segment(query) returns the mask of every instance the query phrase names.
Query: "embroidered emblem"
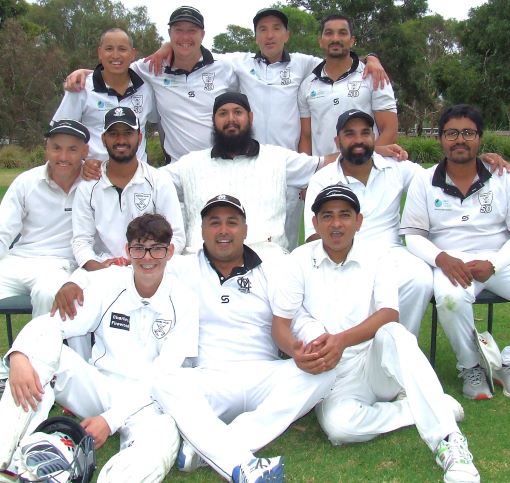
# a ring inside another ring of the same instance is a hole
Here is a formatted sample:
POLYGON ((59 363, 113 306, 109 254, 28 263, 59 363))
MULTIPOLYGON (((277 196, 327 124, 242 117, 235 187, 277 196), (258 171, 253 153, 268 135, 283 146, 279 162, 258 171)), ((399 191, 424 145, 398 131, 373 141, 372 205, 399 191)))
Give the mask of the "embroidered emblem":
POLYGON ((175 325, 175 320, 157 319, 153 322, 152 328, 152 332, 154 336, 158 339, 162 339, 172 330, 175 325))
POLYGON ((492 191, 490 191, 486 193, 479 193, 478 196, 479 201, 481 206, 480 209, 480 213, 487 213, 487 214, 492 212, 492 207, 493 195, 492 191))
POLYGON ((215 73, 203 73, 202 75, 202 79, 204 83, 204 90, 209 91, 215 90, 214 89, 214 83, 215 73))
POLYGON ((151 199, 151 194, 139 193, 135 193, 134 196, 134 203, 136 207, 139 211, 141 211, 145 210, 148 206, 151 199))
POLYGON ((240 277, 237 279, 237 283, 239 287, 239 291, 246 294, 250 293, 251 285, 251 283, 248 277, 240 277))
POLYGON ((142 113, 143 109, 143 96, 142 94, 139 94, 131 96, 131 100, 133 107, 133 111, 138 114, 142 113))
POLYGON ((289 85, 291 84, 290 69, 291 68, 286 68, 280 72, 281 84, 282 85, 289 85))
POLYGON ((359 97, 359 91, 362 84, 362 81, 350 81, 347 83, 348 91, 348 97, 359 97))

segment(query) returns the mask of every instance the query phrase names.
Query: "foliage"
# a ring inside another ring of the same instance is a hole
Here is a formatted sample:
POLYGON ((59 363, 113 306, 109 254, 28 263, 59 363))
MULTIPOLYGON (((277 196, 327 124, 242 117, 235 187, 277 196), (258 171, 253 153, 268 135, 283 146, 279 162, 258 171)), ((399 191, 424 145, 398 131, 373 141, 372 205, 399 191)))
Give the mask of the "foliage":
POLYGON ((150 136, 148 135, 146 139, 146 148, 148 160, 151 165, 157 167, 165 165, 165 159, 159 138, 160 137, 156 135, 150 136))
POLYGON ((227 31, 214 37, 212 51, 216 53, 239 52, 254 52, 256 49, 254 35, 251 29, 231 24, 227 26, 227 31))
POLYGON ((420 136, 410 137, 406 137, 400 136, 398 142, 408 153, 409 159, 420 164, 427 163, 435 164, 443 158, 443 152, 439 143, 438 140, 433 137, 424 137, 420 136))
POLYGON ((29 153, 24 149, 16 145, 10 145, 0 146, 0 168, 15 169, 22 168, 26 168, 30 167, 29 162, 29 153))
POLYGON ((28 11, 28 3, 24 0, 0 0, 0 29, 8 18, 14 18, 24 14, 28 11))

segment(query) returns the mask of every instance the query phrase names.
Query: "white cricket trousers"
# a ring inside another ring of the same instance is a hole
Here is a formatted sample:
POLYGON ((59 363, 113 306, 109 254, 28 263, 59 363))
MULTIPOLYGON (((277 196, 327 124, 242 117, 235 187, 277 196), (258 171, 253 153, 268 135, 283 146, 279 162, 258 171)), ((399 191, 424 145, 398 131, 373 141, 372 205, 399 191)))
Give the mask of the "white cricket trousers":
MULTIPOLYGON (((161 482, 173 464, 177 455, 180 439, 175 423, 171 417, 163 413, 147 393, 126 390, 132 384, 127 378, 107 376, 85 361, 69 347, 63 345, 53 390, 50 389, 50 384, 46 385, 43 399, 30 422, 25 434, 29 434, 43 421, 47 418, 54 400, 81 418, 97 416, 122 403, 119 396, 126 393, 130 396, 126 403, 138 408, 125 421, 119 429, 120 441, 120 452, 113 456, 103 467, 97 481, 117 483, 138 481, 149 482, 161 482)), ((38 371, 38 361, 31 359, 34 368, 38 371)))
POLYGON ((433 277, 431 267, 425 262, 411 253, 403 246, 391 248, 388 253, 394 260, 396 271, 399 290, 399 320, 401 324, 417 337, 418 337, 422 320, 433 293, 433 277))
MULTIPOLYGON (((33 318, 50 312, 56 294, 63 284, 67 282, 71 274, 76 267, 74 263, 66 259, 53 257, 23 257, 7 254, 0 262, 0 299, 23 294, 30 295, 33 309, 32 314, 33 318)), ((90 336, 69 338, 68 344, 86 360, 90 357, 91 349, 90 336)))
POLYGON ((208 463, 226 479, 230 479, 234 467, 254 458, 253 453, 273 440, 287 429, 289 425, 312 409, 330 389, 335 379, 334 371, 316 375, 308 374, 299 369, 291 358, 287 360, 231 362, 209 367, 183 369, 172 375, 165 375, 156 381, 154 388, 155 398, 165 411, 173 416, 182 435, 208 463))
MULTIPOLYGON (((480 357, 473 338, 474 319, 472 305, 477 295, 485 288, 506 299, 510 299, 510 265, 499 270, 484 283, 474 281, 468 288, 464 289, 460 285, 454 286, 439 268, 434 268, 434 293, 439 321, 456 355, 458 369, 474 367, 480 363, 480 357)), ((476 253, 478 254, 450 251, 446 251, 450 255, 456 257, 466 262, 473 260, 487 260, 490 255, 494 255, 494 252, 476 253)))
POLYGON ((337 379, 329 394, 316 408, 318 421, 332 443, 336 445, 368 441, 381 434, 414 424, 423 440, 433 452, 442 439, 453 432, 459 431, 453 412, 444 402, 445 395, 434 371, 418 346, 415 337, 397 322, 391 322, 380 328, 367 350, 360 353, 344 364, 340 362, 337 368, 337 379), (391 402, 403 388, 408 396, 402 400, 391 402))

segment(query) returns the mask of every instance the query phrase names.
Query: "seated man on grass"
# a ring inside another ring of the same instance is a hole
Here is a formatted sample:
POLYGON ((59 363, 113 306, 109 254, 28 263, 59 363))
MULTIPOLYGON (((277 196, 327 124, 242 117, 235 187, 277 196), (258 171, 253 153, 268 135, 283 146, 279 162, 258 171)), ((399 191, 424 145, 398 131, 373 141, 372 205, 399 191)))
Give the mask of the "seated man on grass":
MULTIPOLYGON (((135 219, 128 225, 126 255, 131 267, 112 267, 98 272, 93 284, 87 288, 85 300, 72 322, 63 322, 47 314, 35 319, 23 328, 5 358, 9 368, 9 382, 0 402, 0 426, 2 430, 0 441, 0 471, 10 466, 14 450, 24 434, 28 435, 46 418, 55 400, 83 419, 81 425, 94 439, 96 448, 100 448, 110 435, 119 432, 121 450, 106 463, 99 476, 99 482, 140 481, 162 481, 174 462, 179 446, 179 435, 173 419, 162 412, 150 395, 151 378, 160 373, 178 368, 190 357, 197 357, 198 319, 196 298, 173 276, 164 271, 173 253, 172 230, 165 218, 157 214, 146 214, 135 219), (64 338, 92 333, 96 336, 90 361, 86 362, 62 342, 64 338)), ((56 460, 53 467, 62 463, 56 460)))
POLYGON ((379 435, 405 426, 416 425, 421 437, 435 454, 436 462, 444 471, 444 482, 479 482, 479 474, 472 462, 465 437, 461 434, 456 422, 463 417, 462 407, 452 398, 445 395, 434 371, 417 345, 416 338, 398 323, 398 292, 391 261, 377 245, 360 243, 354 238, 363 221, 358 198, 351 189, 343 185, 331 185, 320 191, 312 205, 314 227, 321 238, 298 248, 290 255, 275 297, 273 336, 281 349, 293 357, 303 370, 316 374, 333 370, 336 375, 335 385, 316 409, 318 421, 332 443, 336 445, 367 441, 379 435))

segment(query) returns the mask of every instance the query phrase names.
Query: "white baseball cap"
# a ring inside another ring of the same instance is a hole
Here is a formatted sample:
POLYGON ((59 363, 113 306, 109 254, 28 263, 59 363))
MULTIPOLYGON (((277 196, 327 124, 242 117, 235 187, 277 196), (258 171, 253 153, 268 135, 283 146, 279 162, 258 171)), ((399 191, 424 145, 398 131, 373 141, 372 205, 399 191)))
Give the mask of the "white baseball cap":
POLYGON ((492 392, 494 392, 493 375, 493 370, 501 369, 502 365, 502 360, 500 350, 491 334, 487 332, 478 333, 476 329, 473 330, 474 339, 480 354, 480 364, 486 373, 487 381, 492 392))

